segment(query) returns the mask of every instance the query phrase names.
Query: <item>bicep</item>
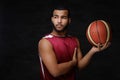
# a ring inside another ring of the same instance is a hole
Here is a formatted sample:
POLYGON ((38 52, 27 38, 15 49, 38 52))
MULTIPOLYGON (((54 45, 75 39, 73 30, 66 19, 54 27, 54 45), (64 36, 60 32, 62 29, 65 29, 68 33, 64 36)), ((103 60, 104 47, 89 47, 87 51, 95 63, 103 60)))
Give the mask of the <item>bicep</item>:
POLYGON ((45 40, 41 40, 38 45, 39 56, 40 56, 43 62, 49 71, 50 73, 54 72, 57 67, 57 62, 56 57, 52 48, 52 44, 51 46, 50 42, 48 42, 48 41, 44 39, 45 40))

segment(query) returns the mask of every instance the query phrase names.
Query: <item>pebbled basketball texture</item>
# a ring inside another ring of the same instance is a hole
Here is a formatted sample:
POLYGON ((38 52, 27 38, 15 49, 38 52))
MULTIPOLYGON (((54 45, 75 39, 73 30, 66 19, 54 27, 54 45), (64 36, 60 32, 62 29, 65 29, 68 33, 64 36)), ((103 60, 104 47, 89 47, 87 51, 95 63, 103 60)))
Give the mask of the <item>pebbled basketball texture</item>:
POLYGON ((86 31, 86 35, 88 40, 90 43, 91 44, 94 46, 97 46, 98 43, 100 43, 102 47, 106 42, 108 42, 109 41, 110 43, 112 36, 110 24, 109 25, 106 21, 102 20, 96 20, 92 22, 91 22, 86 31))

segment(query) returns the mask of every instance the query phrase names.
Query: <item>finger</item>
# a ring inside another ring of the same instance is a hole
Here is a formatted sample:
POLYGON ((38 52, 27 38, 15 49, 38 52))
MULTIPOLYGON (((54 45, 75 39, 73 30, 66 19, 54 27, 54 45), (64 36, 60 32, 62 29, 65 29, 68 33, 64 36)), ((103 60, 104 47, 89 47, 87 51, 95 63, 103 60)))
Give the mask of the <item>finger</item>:
POLYGON ((75 48, 74 51, 75 54, 77 49, 77 48, 75 48))
POLYGON ((77 57, 77 53, 76 55, 77 51, 77 48, 75 48, 74 51, 74 56, 77 57))
POLYGON ((100 45, 102 44, 98 43, 97 47, 99 50, 100 51, 101 50, 101 46, 100 45))
POLYGON ((102 48, 102 50, 108 48, 110 46, 110 42, 106 42, 102 48))

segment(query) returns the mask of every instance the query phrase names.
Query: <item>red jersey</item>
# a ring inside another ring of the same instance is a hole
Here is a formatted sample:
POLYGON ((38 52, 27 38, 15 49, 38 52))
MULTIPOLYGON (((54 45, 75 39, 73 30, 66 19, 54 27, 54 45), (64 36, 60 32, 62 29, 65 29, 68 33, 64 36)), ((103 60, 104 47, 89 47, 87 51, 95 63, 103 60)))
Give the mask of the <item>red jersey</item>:
MULTIPOLYGON (((76 37, 68 36, 64 37, 60 37, 56 36, 50 34, 50 35, 45 36, 44 38, 46 39, 52 44, 54 52, 55 52, 56 57, 58 64, 61 63, 71 61, 74 53, 74 49, 78 46, 77 45, 76 37)), ((40 57, 40 76, 41 80, 75 80, 75 69, 71 69, 67 74, 59 76, 59 77, 54 78, 49 72, 42 61, 40 57)))

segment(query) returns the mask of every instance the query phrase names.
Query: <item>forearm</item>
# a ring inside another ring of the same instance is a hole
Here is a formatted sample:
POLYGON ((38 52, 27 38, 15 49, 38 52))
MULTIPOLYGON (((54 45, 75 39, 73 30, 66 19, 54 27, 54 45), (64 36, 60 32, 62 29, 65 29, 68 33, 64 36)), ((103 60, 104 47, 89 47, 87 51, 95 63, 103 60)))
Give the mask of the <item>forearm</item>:
POLYGON ((84 68, 89 64, 91 59, 95 52, 94 53, 91 49, 85 56, 80 59, 79 58, 78 65, 79 69, 83 69, 84 68))
POLYGON ((66 74, 66 73, 72 69, 75 64, 71 61, 68 62, 57 64, 56 68, 50 73, 55 77, 59 77, 58 76, 66 74))

